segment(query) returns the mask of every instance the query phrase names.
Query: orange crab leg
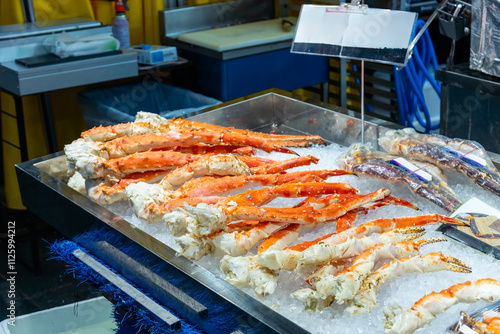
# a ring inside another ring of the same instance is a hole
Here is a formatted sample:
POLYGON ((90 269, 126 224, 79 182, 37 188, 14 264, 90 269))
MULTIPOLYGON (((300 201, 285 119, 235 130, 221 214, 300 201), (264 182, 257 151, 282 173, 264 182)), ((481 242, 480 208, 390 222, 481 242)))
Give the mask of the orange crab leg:
MULTIPOLYGON (((219 203, 220 206, 230 206, 235 204, 242 206, 253 206, 266 204, 277 197, 304 197, 335 193, 351 193, 357 190, 349 184, 345 183, 310 182, 297 184, 295 183, 289 183, 270 188, 265 188, 254 190, 250 190, 227 198, 219 203)), ((251 217, 250 220, 254 220, 251 217)))
MULTIPOLYGON (((279 243, 283 243, 288 244, 293 241, 299 236, 301 227, 303 225, 297 224, 291 224, 286 227, 278 231, 273 234, 259 245, 258 250, 259 254, 265 251, 279 243)), ((283 247, 276 247, 281 249, 283 247)))
MULTIPOLYGON (((331 234, 326 235, 311 242, 305 242, 299 245, 294 246, 290 247, 284 247, 284 246, 289 244, 298 238, 300 234, 301 229, 303 229, 305 225, 299 224, 291 224, 286 227, 282 229, 275 233, 261 244, 258 249, 259 254, 267 250, 272 247, 278 249, 293 249, 299 251, 301 251, 307 248, 314 243, 318 242, 327 237, 331 236, 331 234), (283 247, 276 246, 279 242, 283 247)), ((327 203, 324 199, 325 197, 320 198, 316 197, 308 197, 297 205, 296 207, 302 207, 306 205, 314 205, 313 207, 317 209, 333 203, 327 203)), ((313 224, 310 228, 314 228, 319 224, 313 224)))
POLYGON ((195 155, 184 153, 169 151, 149 151, 147 152, 142 152, 129 155, 124 157, 108 160, 102 162, 103 167, 111 171, 126 173, 151 170, 163 170, 174 167, 186 165, 186 164, 199 159, 204 155, 195 155))
POLYGON ((342 175, 342 171, 301 171, 282 174, 258 175, 253 175, 247 176, 243 175, 237 176, 230 176, 217 178, 211 177, 203 177, 190 180, 178 189, 182 197, 195 196, 193 197, 205 196, 212 194, 222 194, 241 187, 251 182, 256 182, 264 186, 271 185, 280 185, 288 183, 299 183, 324 181, 330 176, 342 175))
POLYGON ((325 144, 324 139, 319 136, 311 136, 289 135, 285 135, 269 134, 258 132, 254 132, 249 130, 237 129, 233 127, 225 127, 217 125, 208 124, 200 122, 181 119, 175 119, 170 121, 169 125, 179 126, 175 129, 181 129, 201 131, 229 131, 252 137, 256 137, 268 140, 285 141, 303 141, 321 144, 325 144))
POLYGON ((343 242, 349 237, 353 236, 358 238, 364 236, 370 235, 374 233, 381 233, 392 229, 419 226, 423 226, 428 224, 443 223, 448 223, 448 224, 464 226, 464 223, 457 219, 435 214, 429 214, 431 215, 426 215, 410 217, 406 217, 387 219, 381 219, 373 220, 355 227, 349 229, 335 235, 330 238, 324 240, 323 242, 331 245, 343 242))
POLYGON ((336 230, 337 232, 341 232, 346 230, 352 227, 353 224, 356 219, 358 214, 358 210, 354 210, 348 212, 337 220, 336 226, 336 230))
POLYGON ((374 205, 379 205, 379 206, 388 204, 392 204, 397 205, 404 206, 417 210, 419 210, 419 208, 410 202, 396 197, 391 196, 387 196, 387 197, 377 203, 373 204, 374 205))
POLYGON ((103 127, 104 126, 95 127, 86 131, 82 132, 81 137, 87 140, 104 142, 112 140, 121 137, 147 133, 155 131, 156 126, 148 123, 143 122, 131 123, 124 123, 103 127))
POLYGON ((226 228, 227 229, 222 232, 229 233, 236 231, 243 231, 248 230, 262 223, 259 221, 254 220, 254 221, 247 220, 245 221, 234 222, 229 224, 228 224, 226 228))
MULTIPOLYGON (((255 221, 244 221, 236 224, 245 227, 249 225, 254 225, 249 229, 232 234, 232 238, 234 243, 233 247, 222 246, 224 252, 234 256, 239 254, 246 253, 258 243, 265 239, 265 240, 259 247, 259 252, 266 250, 270 247, 275 247, 280 249, 291 242, 292 242, 298 237, 300 232, 299 229, 303 228, 303 226, 294 226, 295 224, 288 225, 283 223, 265 222, 259 222, 255 225, 255 221)), ((209 236, 212 240, 214 240, 223 233, 230 231, 229 227, 234 224, 228 224, 224 230, 217 231, 209 236)), ((310 197, 294 206, 296 208, 308 205, 309 201, 314 201, 316 197, 310 197)), ((214 242, 216 246, 221 244, 218 242, 214 242)))
POLYGON ((413 217, 404 217, 400 218, 384 219, 384 218, 371 221, 365 224, 364 223, 364 227, 373 227, 380 230, 382 232, 391 229, 398 228, 402 228, 416 226, 421 226, 426 225, 430 223, 440 223, 438 222, 446 223, 454 225, 464 225, 464 223, 456 219, 441 215, 435 214, 431 214, 429 215, 425 215, 413 217))
POLYGON ((237 159, 244 163, 250 168, 252 168, 267 164, 273 164, 278 162, 275 160, 270 159, 266 158, 251 156, 237 156, 237 159))
POLYGON ((285 153, 295 153, 287 148, 277 146, 271 142, 256 138, 229 132, 203 132, 183 133, 169 132, 167 133, 151 133, 130 137, 122 137, 103 143, 104 148, 108 153, 110 158, 115 158, 124 156, 135 153, 176 146, 192 146, 200 143, 213 144, 225 144, 255 147, 266 152, 270 152, 275 151, 285 153))
POLYGON ((303 156, 286 160, 273 162, 274 163, 257 166, 252 168, 252 174, 273 174, 281 172, 295 167, 309 165, 312 163, 316 164, 319 159, 310 155, 306 155, 308 156, 303 156))
POLYGON ((313 245, 318 243, 336 234, 337 233, 331 233, 329 234, 328 234, 318 238, 311 241, 307 241, 296 245, 284 248, 284 249, 288 249, 301 252, 305 250, 313 245))
POLYGON ((336 231, 341 232, 351 228, 353 224, 357 217, 358 213, 362 213, 366 214, 369 210, 388 205, 392 204, 406 206, 418 210, 416 206, 409 202, 392 196, 387 196, 382 200, 367 207, 362 207, 348 213, 337 220, 336 231))
POLYGON ((150 171, 134 173, 128 175, 110 187, 105 187, 101 186, 101 189, 104 194, 108 195, 119 192, 123 191, 129 184, 140 182, 148 182, 163 178, 169 171, 165 171, 162 170, 158 171, 150 171))
POLYGON ((251 172, 247 165, 236 159, 234 155, 229 154, 225 155, 208 155, 186 165, 177 168, 167 174, 161 182, 162 186, 166 189, 173 189, 180 186, 197 175, 250 175, 251 172))
POLYGON ((159 206, 150 205, 150 212, 164 212, 162 213, 170 212, 175 209, 182 207, 185 205, 195 206, 201 203, 212 204, 216 204, 226 198, 215 196, 208 196, 204 197, 195 197, 181 198, 169 200, 165 203, 159 206))
POLYGON ((199 145, 189 146, 190 147, 175 146, 167 149, 177 152, 196 154, 233 154, 247 156, 251 156, 255 155, 256 150, 252 147, 241 146, 229 145, 211 145, 197 144, 199 145))
POLYGON ((232 127, 226 127, 194 121, 175 119, 170 119, 167 124, 157 125, 144 122, 136 122, 124 123, 105 127, 101 126, 90 129, 82 133, 80 137, 94 141, 107 141, 122 137, 148 133, 159 132, 165 133, 171 131, 185 132, 202 131, 211 131, 216 132, 227 131, 242 135, 273 141, 277 141, 289 145, 294 146, 295 142, 301 142, 300 145, 304 143, 310 143, 325 144, 325 141, 319 136, 282 135, 262 133, 246 130, 236 129, 232 127))
MULTIPOLYGON (((295 223, 301 224, 322 223, 334 220, 349 211, 367 203, 388 195, 390 191, 385 189, 381 189, 372 193, 349 200, 341 203, 337 203, 327 206, 323 209, 317 210, 310 206, 298 208, 289 208, 257 207, 253 206, 249 207, 241 206, 229 207, 222 209, 227 217, 228 221, 241 220, 245 219, 267 221, 295 223)), ((307 187, 294 194, 288 192, 286 197, 297 197, 316 195, 321 193, 313 187, 307 187)))
POLYGON ((450 287, 439 292, 433 292, 423 297, 414 304, 411 308, 413 310, 430 305, 434 304, 437 300, 449 298, 454 298, 462 296, 466 297, 467 295, 462 293, 465 291, 470 289, 474 289, 478 290, 482 287, 486 293, 489 287, 494 287, 498 292, 500 288, 500 282, 494 279, 486 278, 484 279, 480 279, 474 282, 469 281, 462 283, 456 284, 450 287))

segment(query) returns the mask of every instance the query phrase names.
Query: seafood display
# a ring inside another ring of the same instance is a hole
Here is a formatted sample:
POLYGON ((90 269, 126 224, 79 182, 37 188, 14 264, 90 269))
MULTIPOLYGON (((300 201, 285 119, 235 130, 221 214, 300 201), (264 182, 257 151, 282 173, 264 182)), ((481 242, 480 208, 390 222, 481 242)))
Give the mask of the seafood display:
POLYGON ((442 168, 458 170, 465 175, 480 187, 500 196, 500 174, 491 161, 483 147, 477 143, 471 141, 456 139, 452 139, 438 135, 421 135, 411 128, 407 128, 402 130, 394 130, 388 131, 384 136, 379 139, 379 144, 392 155, 402 155, 411 159, 426 162, 432 163, 442 168))
MULTIPOLYGON (((214 274, 265 302, 286 288, 294 309, 306 310, 310 317, 323 313, 343 313, 342 317, 356 318, 375 311, 380 313, 385 302, 378 293, 386 287, 413 274, 454 273, 453 280, 480 274, 468 260, 449 252, 448 242, 435 231, 436 225, 443 223, 460 226, 469 225, 462 219, 450 218, 427 208, 419 213, 415 200, 429 201, 450 214, 461 204, 441 170, 424 159, 405 154, 420 172, 410 172, 394 161, 398 156, 375 151, 361 143, 351 146, 339 160, 323 162, 324 158, 310 152, 328 147, 320 136, 267 134, 178 119, 165 119, 155 114, 139 112, 135 122, 91 129, 82 133, 81 137, 65 147, 68 168, 73 174, 68 185, 106 208, 126 208, 142 227, 171 240, 178 254, 198 263, 216 263, 214 274), (406 184, 416 197, 406 198, 388 189, 397 182, 406 184), (363 187, 362 174, 391 182, 387 186, 363 187), (431 179, 421 178, 424 171, 431 179)), ((387 311, 386 329, 392 333, 409 333, 425 325, 450 305, 443 297, 451 292, 447 290, 436 309, 428 298, 405 312, 387 311), (428 310, 425 319, 415 320, 424 309, 428 310)), ((472 282, 475 290, 462 287, 450 289, 456 292, 456 303, 470 301, 474 292, 478 299, 498 299, 494 279, 472 282)), ((487 163, 474 180, 494 190, 495 174, 487 156, 479 155, 487 163)), ((476 147, 449 140, 445 145, 458 152, 476 147)), ((460 162, 454 167, 472 175, 470 162, 460 162)), ((428 139, 425 145, 439 145, 439 139, 428 139)))
POLYGON ((409 169, 402 165, 403 161, 398 161, 396 156, 389 155, 382 152, 378 152, 365 145, 359 144, 353 144, 341 159, 339 163, 341 167, 358 175, 365 175, 375 177, 394 182, 402 182, 408 185, 411 190, 416 194, 430 201, 449 212, 453 212, 460 206, 461 202, 456 196, 451 188, 449 188, 446 182, 446 177, 441 170, 437 167, 428 163, 416 161, 406 161, 407 164, 416 166, 414 169, 409 169))

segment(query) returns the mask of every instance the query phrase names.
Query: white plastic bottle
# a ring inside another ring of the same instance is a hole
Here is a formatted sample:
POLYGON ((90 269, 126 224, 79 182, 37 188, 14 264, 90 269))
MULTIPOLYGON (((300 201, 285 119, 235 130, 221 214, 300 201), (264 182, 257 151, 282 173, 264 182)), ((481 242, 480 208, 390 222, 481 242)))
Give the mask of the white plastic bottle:
POLYGON ((120 48, 130 48, 130 42, 129 23, 127 18, 125 14, 126 6, 125 1, 119 0, 115 0, 115 9, 116 15, 113 20, 113 33, 114 37, 120 41, 120 48))

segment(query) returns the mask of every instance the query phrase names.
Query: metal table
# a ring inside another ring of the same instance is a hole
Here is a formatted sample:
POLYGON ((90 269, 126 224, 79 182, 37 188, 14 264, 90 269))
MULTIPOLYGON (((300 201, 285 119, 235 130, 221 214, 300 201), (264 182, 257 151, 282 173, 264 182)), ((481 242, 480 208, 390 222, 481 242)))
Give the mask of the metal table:
POLYGON ((268 1, 240 0, 232 2, 161 11, 160 16, 160 25, 162 44, 176 46, 179 55, 193 62, 193 71, 184 76, 190 80, 178 81, 176 84, 222 101, 227 101, 275 87, 287 91, 317 85, 322 85, 321 93, 323 101, 327 102, 328 92, 329 58, 290 53, 293 37, 293 31, 287 32, 281 31, 281 19, 275 19, 274 1, 268 1), (206 34, 205 38, 198 41, 185 41, 180 38, 198 32, 206 34), (227 29, 227 35, 219 34, 223 29, 227 29), (275 25, 266 24, 272 21, 276 21, 275 25), (232 45, 232 40, 238 40, 232 45), (279 36, 279 30, 283 36, 279 36))
POLYGON ((76 37, 101 34, 112 34, 111 26, 104 26, 98 22, 79 19, 65 19, 47 23, 31 23, 0 27, 0 90, 9 93, 14 97, 19 137, 19 146, 22 161, 28 160, 22 100, 23 95, 37 94, 40 100, 43 123, 49 153, 57 152, 57 144, 48 95, 50 91, 119 79, 138 75, 137 59, 135 54, 120 54, 36 67, 27 67, 16 63, 15 59, 42 55, 47 53, 41 42, 48 36, 56 32, 65 31, 69 32, 76 37))

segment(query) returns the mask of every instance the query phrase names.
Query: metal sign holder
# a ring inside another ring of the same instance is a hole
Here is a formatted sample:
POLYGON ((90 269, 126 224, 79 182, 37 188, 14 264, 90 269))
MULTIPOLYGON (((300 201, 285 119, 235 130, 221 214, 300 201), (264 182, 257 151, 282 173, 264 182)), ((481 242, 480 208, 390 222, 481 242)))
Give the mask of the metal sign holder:
POLYGON ((359 0, 352 0, 350 4, 342 3, 338 6, 303 5, 301 11, 291 52, 329 56, 351 59, 359 59, 361 63, 360 95, 361 101, 361 142, 365 142, 364 128, 365 118, 365 91, 364 64, 365 60, 400 66, 405 66, 409 58, 411 37, 417 21, 417 13, 370 8, 359 0))

